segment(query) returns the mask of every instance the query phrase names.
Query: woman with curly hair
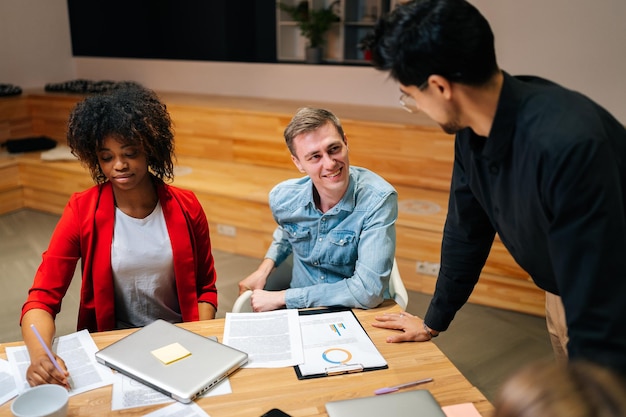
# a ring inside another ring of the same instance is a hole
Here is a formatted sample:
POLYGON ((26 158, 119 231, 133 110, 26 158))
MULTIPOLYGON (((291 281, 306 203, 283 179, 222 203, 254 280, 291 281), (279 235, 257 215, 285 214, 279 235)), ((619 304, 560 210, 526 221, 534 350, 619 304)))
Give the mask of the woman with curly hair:
POLYGON ((210 243, 208 222, 197 197, 191 192, 166 184, 173 179, 174 144, 171 120, 165 106, 152 91, 138 86, 130 86, 106 94, 91 96, 76 105, 70 116, 67 138, 72 153, 88 168, 97 185, 85 191, 72 195, 52 236, 22 310, 21 322, 23 339, 28 349, 31 361, 26 377, 30 385, 53 383, 68 386, 68 373, 62 358, 56 358, 64 372, 60 372, 49 358, 30 327, 33 323, 49 348, 55 333, 55 317, 61 309, 62 300, 71 282, 77 262, 81 260, 82 282, 77 329, 95 331, 144 326, 158 318, 173 322, 214 319, 217 307, 216 275, 210 243))

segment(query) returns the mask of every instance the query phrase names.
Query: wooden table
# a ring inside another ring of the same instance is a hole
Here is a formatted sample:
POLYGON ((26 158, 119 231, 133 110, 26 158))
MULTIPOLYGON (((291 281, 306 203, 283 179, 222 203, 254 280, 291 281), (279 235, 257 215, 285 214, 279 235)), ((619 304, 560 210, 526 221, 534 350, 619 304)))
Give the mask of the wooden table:
MULTIPOLYGON (((230 377, 232 394, 198 399, 196 403, 212 417, 258 417, 272 408, 279 408, 295 417, 326 416, 325 403, 329 401, 373 395, 375 389, 433 376, 434 382, 408 389, 429 389, 442 406, 472 402, 484 417, 492 415, 493 407, 481 393, 467 381, 459 371, 432 342, 391 344, 384 341, 391 331, 371 327, 375 316, 387 312, 400 312, 399 307, 391 301, 386 301, 381 307, 371 310, 355 310, 356 315, 389 365, 389 369, 306 380, 298 380, 293 368, 263 369, 240 369, 230 377)), ((68 416, 100 416, 111 415, 140 416, 165 406, 159 405, 111 412, 111 385, 70 397, 68 416)), ((185 328, 206 336, 215 335, 223 337, 224 319, 212 320, 180 324, 185 328)), ((98 348, 103 348, 129 333, 128 329, 91 334, 98 348)), ((11 415, 9 402, 0 407, 0 416, 11 415)), ((6 358, 4 343, 0 348, 0 356, 6 358)))

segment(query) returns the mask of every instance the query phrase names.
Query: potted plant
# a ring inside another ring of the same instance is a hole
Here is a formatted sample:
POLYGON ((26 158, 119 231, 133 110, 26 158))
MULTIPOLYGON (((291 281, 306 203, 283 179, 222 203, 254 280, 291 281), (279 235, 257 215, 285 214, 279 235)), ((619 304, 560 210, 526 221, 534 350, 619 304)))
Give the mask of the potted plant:
POLYGON ((311 9, 307 0, 302 0, 296 5, 287 4, 282 2, 277 3, 278 8, 287 13, 297 24, 300 29, 301 35, 305 37, 308 41, 306 53, 306 62, 313 63, 317 63, 321 62, 322 52, 326 39, 325 38, 326 33, 331 27, 334 22, 340 21, 340 16, 334 12, 335 7, 339 4, 339 0, 334 1, 328 7, 317 9, 311 9))

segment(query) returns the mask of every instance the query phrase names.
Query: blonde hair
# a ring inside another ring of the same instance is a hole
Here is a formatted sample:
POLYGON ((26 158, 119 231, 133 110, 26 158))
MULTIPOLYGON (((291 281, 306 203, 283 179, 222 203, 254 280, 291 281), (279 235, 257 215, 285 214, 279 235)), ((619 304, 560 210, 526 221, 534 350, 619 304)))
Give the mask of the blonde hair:
POLYGON ((314 131, 328 124, 332 124, 345 142, 345 135, 340 120, 331 112, 325 109, 310 107, 304 107, 297 110, 297 111, 284 131, 284 137, 288 148, 291 154, 296 156, 293 141, 295 137, 301 134, 314 131))
POLYGON ((603 367, 587 362, 553 363, 537 362, 523 368, 507 380, 502 386, 494 403, 496 411, 493 417, 626 417, 626 383, 622 377, 603 367))

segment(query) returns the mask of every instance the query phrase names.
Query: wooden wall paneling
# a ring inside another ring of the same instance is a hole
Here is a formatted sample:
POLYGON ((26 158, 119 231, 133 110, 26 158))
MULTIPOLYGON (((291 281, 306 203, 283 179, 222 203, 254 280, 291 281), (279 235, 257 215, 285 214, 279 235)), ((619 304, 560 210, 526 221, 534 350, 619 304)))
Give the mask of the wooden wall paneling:
POLYGON ((282 133, 286 125, 283 118, 271 113, 243 112, 238 112, 231 115, 233 121, 231 135, 236 138, 246 138, 251 140, 268 141, 284 144, 282 133))
POLYGON ((21 156, 19 168, 21 182, 24 187, 24 206, 30 208, 60 214, 72 194, 86 189, 94 185, 93 181, 86 168, 82 167, 79 162, 69 161, 42 161, 38 153, 21 156))
POLYGON ((233 121, 231 133, 233 139, 234 155, 234 162, 240 163, 279 168, 289 168, 293 166, 282 135, 284 128, 283 119, 272 114, 251 113, 234 113, 231 117, 233 121))
POLYGON ((28 102, 27 97, 23 96, 11 96, 7 97, 0 97, 0 121, 23 120, 30 119, 30 115, 27 102, 28 102))
POLYGON ((545 316, 545 292, 541 290, 531 281, 524 281, 507 277, 487 273, 483 273, 480 278, 469 300, 474 303, 509 310, 522 312, 539 316, 545 316))
POLYGON ((75 192, 84 190, 94 185, 93 181, 87 170, 77 162, 69 161, 42 161, 35 158, 20 158, 20 175, 23 186, 29 188, 40 190, 50 190, 68 196, 75 192))
POLYGON ((414 229, 398 226, 396 229, 396 256, 414 260, 414 264, 419 261, 421 262, 440 263, 441 245, 441 234, 423 230, 414 229))
POLYGON ((231 161, 234 159, 233 154, 233 144, 231 139, 218 138, 214 137, 204 136, 197 134, 190 135, 178 132, 175 133, 175 152, 178 157, 185 157, 185 156, 206 158, 208 162, 212 160, 227 161, 231 161))
POLYGON ((21 209, 24 205, 23 189, 20 187, 16 187, 18 188, 0 190, 0 214, 4 214, 13 211, 21 209))
POLYGON ((52 138, 56 140, 60 143, 66 143, 66 137, 67 125, 70 113, 76 104, 85 97, 82 95, 75 95, 57 94, 47 95, 33 95, 29 97, 30 106, 32 117, 33 128, 36 135, 44 135, 52 138))
MULTIPOLYGON (((243 228, 237 229, 237 236, 228 236, 217 233, 218 225, 210 221, 209 223, 211 240, 212 247, 218 250, 222 250, 231 253, 258 258, 262 258, 265 254, 271 242, 271 235, 264 231, 260 231, 243 228)), ((246 278, 243 275, 241 279, 246 278)), ((219 270, 218 275, 219 278, 219 270)))
POLYGON ((228 133, 231 127, 231 119, 218 112, 206 108, 180 105, 168 105, 168 110, 172 118, 175 134, 175 146, 177 157, 185 156, 230 161, 234 161, 232 139, 228 133))
POLYGON ((212 159, 280 168, 287 168, 291 163, 288 152, 282 138, 282 119, 272 114, 265 114, 234 112, 230 110, 207 108, 192 108, 188 106, 174 105, 168 107, 174 121, 176 133, 176 147, 178 156, 202 157, 212 159))
POLYGON ((245 164, 288 169, 293 168, 295 173, 297 173, 291 159, 290 153, 283 140, 264 141, 243 139, 238 139, 234 141, 235 158, 236 162, 245 164))
POLYGON ((396 254, 396 259, 399 271, 406 288, 410 290, 426 294, 433 294, 436 281, 436 276, 417 273, 415 258, 404 258, 397 253, 396 254))
POLYGON ((441 234, 446 220, 448 197, 448 191, 439 191, 413 187, 401 186, 395 186, 398 196, 398 210, 399 208, 398 225, 421 230, 427 230, 441 234))
MULTIPOLYGON (((436 233, 425 230, 414 229, 397 226, 397 241, 396 252, 397 256, 423 262, 440 263, 441 243, 442 238, 440 233, 436 233)), ((530 281, 529 275, 517 265, 507 250, 503 247, 502 243, 495 240, 493 246, 482 272, 507 277, 523 281, 530 281)))
POLYGON ((454 156, 454 138, 434 128, 393 124, 383 125, 379 123, 355 122, 344 122, 344 127, 350 148, 352 163, 366 167, 378 173, 393 184, 406 186, 448 191, 450 184, 452 164, 454 156))
POLYGON ((23 201, 24 199, 23 207, 59 215, 61 215, 69 199, 69 195, 58 193, 54 191, 28 188, 23 188, 23 201))
POLYGON ((214 223, 231 227, 255 230, 271 235, 276 226, 267 203, 261 203, 216 195, 199 192, 195 192, 198 198, 203 207, 209 221, 214 223))
POLYGON ((13 139, 32 136, 34 135, 30 111, 28 105, 28 99, 23 96, 14 96, 10 97, 4 97, 0 98, 0 143, 8 139, 13 139))
POLYGON ((0 191, 9 190, 21 187, 18 164, 15 158, 7 158, 6 162, 0 159, 0 191))
POLYGON ((11 125, 10 121, 6 120, 0 120, 0 143, 3 143, 4 141, 13 137, 11 131, 11 125))
POLYGON ((9 123, 0 123, 0 142, 3 142, 7 139, 17 139, 31 137, 36 136, 30 119, 26 120, 14 120, 9 123))
MULTIPOLYGON (((539 289, 534 283, 486 273, 482 273, 469 301, 476 304, 516 311, 539 316, 545 316, 545 292, 539 289)), ((397 257, 398 266, 405 285, 409 290, 432 295, 435 289, 436 281, 436 276, 416 273, 415 260, 397 257)))
POLYGON ((23 193, 19 175, 19 168, 17 162, 14 157, 6 157, 6 159, 0 159, 0 214, 8 213, 23 207, 23 193))
POLYGON ((197 192, 203 192, 234 197, 245 200, 250 200, 267 204, 268 194, 273 186, 286 179, 299 176, 295 167, 291 169, 283 169, 234 163, 212 160, 203 160, 199 158, 186 158, 177 158, 180 166, 191 168, 191 173, 177 176, 174 183, 184 188, 188 188, 197 192))

